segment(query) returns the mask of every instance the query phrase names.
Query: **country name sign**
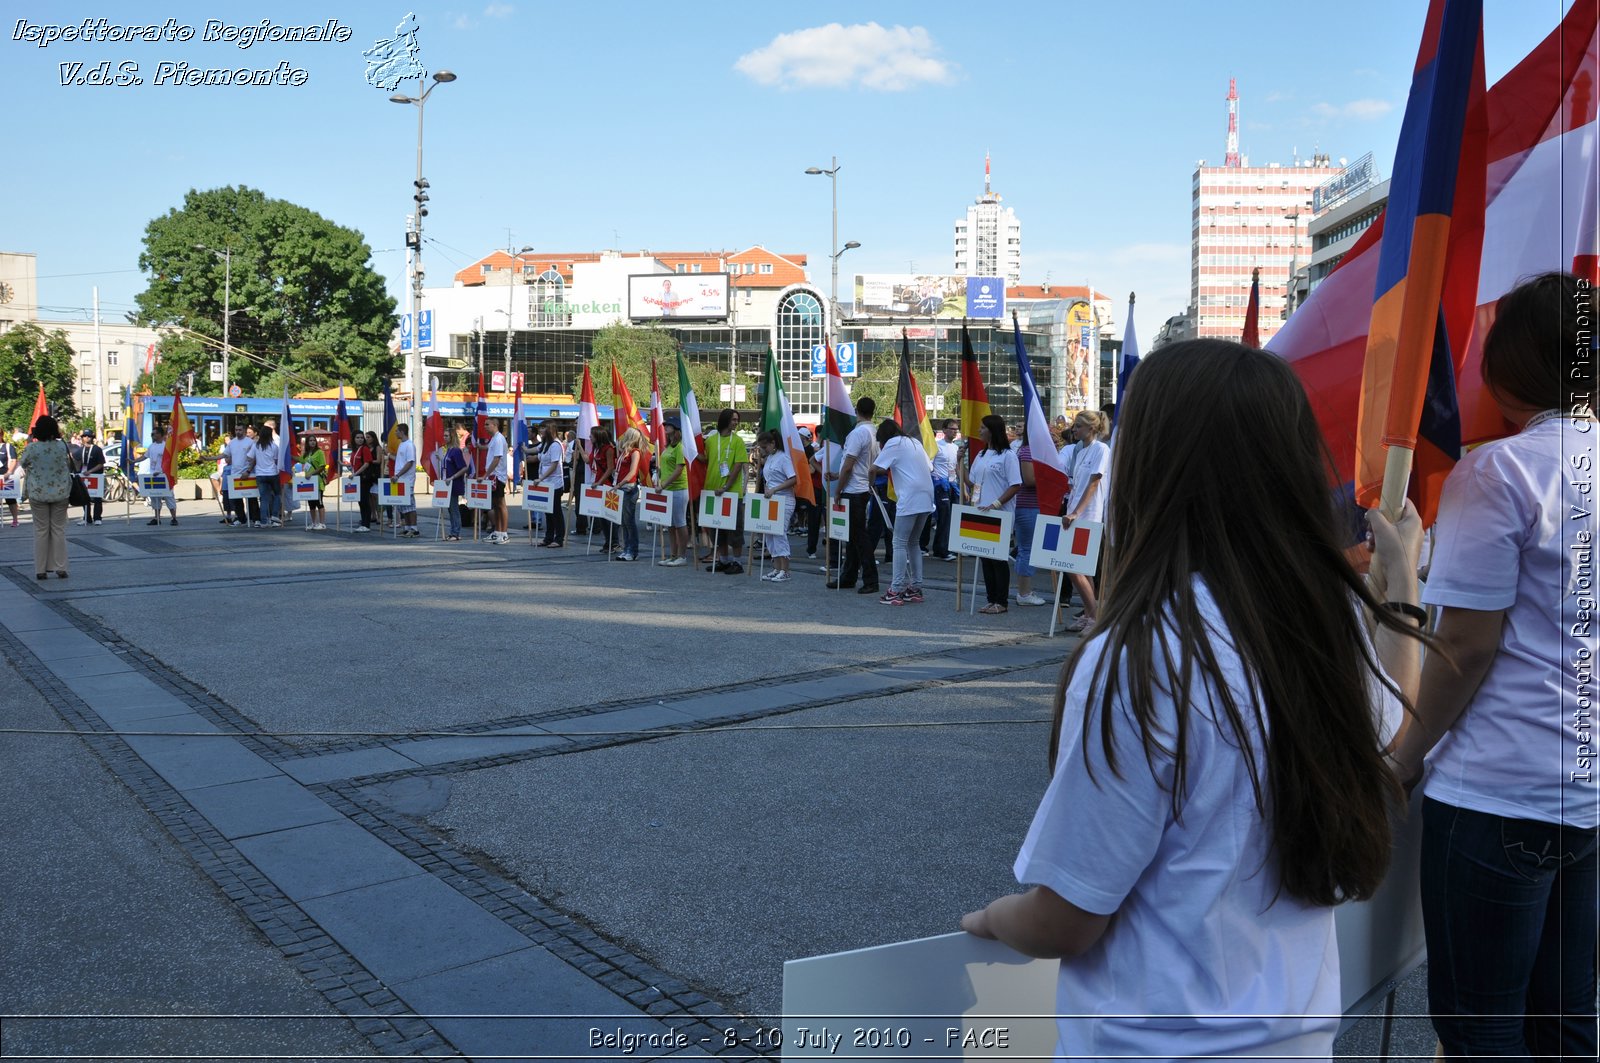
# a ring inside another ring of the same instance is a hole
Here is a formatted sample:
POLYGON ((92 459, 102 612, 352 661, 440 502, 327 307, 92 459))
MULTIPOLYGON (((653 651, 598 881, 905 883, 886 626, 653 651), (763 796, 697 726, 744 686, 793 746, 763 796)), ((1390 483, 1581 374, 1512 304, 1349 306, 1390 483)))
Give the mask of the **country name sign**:
POLYGON ((1031 552, 1031 562, 1036 567, 1057 571, 1091 576, 1095 573, 1099 556, 1103 527, 1102 523, 1083 521, 1064 524, 1062 518, 1041 516, 1035 526, 1031 552))
POLYGON ((983 510, 976 507, 955 505, 951 507, 951 527, 950 546, 953 552, 969 556, 1001 560, 1009 556, 1013 514, 1005 510, 983 510))

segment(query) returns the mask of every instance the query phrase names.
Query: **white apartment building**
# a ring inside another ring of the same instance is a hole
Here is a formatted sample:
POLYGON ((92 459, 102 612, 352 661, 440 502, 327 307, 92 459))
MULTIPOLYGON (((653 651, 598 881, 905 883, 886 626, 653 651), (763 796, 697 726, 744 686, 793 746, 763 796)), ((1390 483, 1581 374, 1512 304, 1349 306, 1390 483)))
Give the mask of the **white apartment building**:
POLYGON ((990 183, 990 161, 985 155, 985 191, 967 209, 965 218, 956 220, 954 227, 954 273, 963 276, 1001 276, 1009 286, 1021 283, 1020 222, 1012 208, 1001 206, 1001 195, 992 191, 990 183))

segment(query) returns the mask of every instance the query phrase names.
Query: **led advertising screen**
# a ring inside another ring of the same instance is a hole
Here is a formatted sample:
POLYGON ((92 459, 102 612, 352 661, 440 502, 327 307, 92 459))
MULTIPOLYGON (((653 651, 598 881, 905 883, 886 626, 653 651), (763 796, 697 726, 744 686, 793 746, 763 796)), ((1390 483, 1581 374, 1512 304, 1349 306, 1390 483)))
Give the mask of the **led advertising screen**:
POLYGON ((914 317, 956 319, 967 317, 1001 317, 1004 305, 1004 284, 1001 278, 972 277, 947 275, 885 274, 857 274, 855 278, 855 315, 859 317, 914 317))
POLYGON ((689 320, 694 321, 721 320, 727 318, 729 302, 729 277, 728 273, 692 274, 630 274, 628 282, 629 318, 633 321, 689 320))

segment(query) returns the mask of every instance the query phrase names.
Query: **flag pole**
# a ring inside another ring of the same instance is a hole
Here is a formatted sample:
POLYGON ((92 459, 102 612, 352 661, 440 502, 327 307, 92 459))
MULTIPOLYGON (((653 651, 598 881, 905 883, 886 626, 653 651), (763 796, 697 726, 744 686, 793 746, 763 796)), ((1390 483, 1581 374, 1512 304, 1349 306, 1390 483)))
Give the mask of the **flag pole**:
POLYGON ((1397 522, 1403 512, 1407 494, 1407 488, 1411 475, 1414 454, 1412 449, 1397 445, 1391 445, 1387 448, 1381 498, 1382 514, 1392 522, 1397 522))

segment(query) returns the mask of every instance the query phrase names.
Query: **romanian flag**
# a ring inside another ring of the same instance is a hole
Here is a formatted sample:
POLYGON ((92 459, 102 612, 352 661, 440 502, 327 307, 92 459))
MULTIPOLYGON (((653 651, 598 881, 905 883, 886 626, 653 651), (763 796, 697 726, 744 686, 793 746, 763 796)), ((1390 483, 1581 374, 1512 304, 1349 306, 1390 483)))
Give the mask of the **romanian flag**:
POLYGON ((1241 338, 1241 343, 1245 346, 1256 349, 1260 349, 1259 328, 1260 301, 1259 268, 1252 269, 1252 281, 1241 338))
MULTIPOLYGON (((1362 507, 1376 505, 1382 495, 1388 448, 1399 447, 1416 452, 1417 479, 1426 503, 1436 499, 1443 479, 1461 453, 1462 437, 1454 351, 1464 344, 1471 327, 1483 237, 1487 135, 1483 82, 1482 0, 1435 0, 1430 4, 1397 151, 1380 248, 1363 372, 1356 442, 1355 498, 1362 507)), ((1427 504, 1424 521, 1432 520, 1434 506, 1427 504)))
POLYGON ((395 498, 406 498, 408 493, 404 481, 393 479, 386 479, 381 482, 380 492, 384 497, 395 498))
POLYGON ((398 420, 391 392, 387 380, 383 386, 383 412, 382 435, 385 450, 390 460, 390 468, 392 472, 394 458, 398 452, 400 440, 397 428, 398 420))
POLYGON ((648 435, 648 428, 645 424, 620 372, 613 361, 611 365, 611 372, 614 401, 614 422, 616 438, 619 441, 628 428, 638 428, 642 434, 648 435))
POLYGON ((925 404, 911 369, 908 333, 902 328, 902 346, 894 418, 904 434, 920 440, 930 459, 938 452, 933 428, 927 416, 925 404))
POLYGON ((195 444, 196 436, 191 421, 183 408, 180 395, 175 391, 171 418, 166 445, 162 453, 161 470, 169 483, 176 483, 178 456, 195 444))
POLYGON ((961 514, 956 530, 958 538, 988 543, 1000 543, 1004 518, 981 513, 966 512, 961 514))
POLYGON ((977 358, 964 319, 961 334, 960 395, 960 431, 968 441, 969 463, 980 455, 983 447, 980 436, 982 419, 992 413, 980 372, 977 358))

